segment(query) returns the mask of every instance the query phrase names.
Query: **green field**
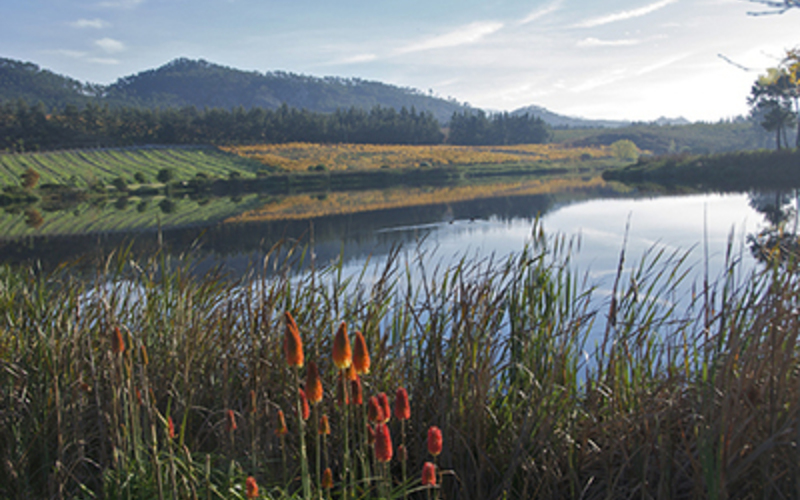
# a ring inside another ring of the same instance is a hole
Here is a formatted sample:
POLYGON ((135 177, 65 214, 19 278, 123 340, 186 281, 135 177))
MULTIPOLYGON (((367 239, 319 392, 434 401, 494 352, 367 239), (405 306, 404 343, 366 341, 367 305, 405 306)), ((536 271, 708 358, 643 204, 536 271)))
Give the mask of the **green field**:
POLYGON ((224 152, 212 147, 146 147, 110 149, 93 149, 38 153, 0 155, 0 186, 21 185, 20 175, 29 167, 40 174, 39 184, 57 184, 84 187, 97 182, 109 184, 118 176, 134 184, 134 176, 140 172, 148 182, 155 183, 158 172, 163 169, 172 169, 175 179, 190 179, 201 173, 211 177, 227 177, 232 173, 253 175, 262 166, 259 162, 224 152))

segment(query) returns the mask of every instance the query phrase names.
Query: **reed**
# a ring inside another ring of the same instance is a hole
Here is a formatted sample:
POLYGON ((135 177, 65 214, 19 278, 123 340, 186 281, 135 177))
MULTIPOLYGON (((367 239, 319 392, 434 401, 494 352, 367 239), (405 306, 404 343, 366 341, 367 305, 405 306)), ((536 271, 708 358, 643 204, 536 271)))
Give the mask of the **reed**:
POLYGON ((124 248, 99 265, 93 281, 77 279, 68 266, 51 273, 0 267, 0 498, 290 498, 315 496, 472 499, 517 498, 800 498, 800 350, 800 284, 795 263, 788 261, 743 275, 733 248, 721 279, 702 279, 687 297, 685 254, 652 251, 631 267, 624 252, 610 298, 600 307, 586 278, 574 272, 571 241, 534 231, 531 247, 505 261, 463 259, 451 267, 436 267, 425 253, 394 253, 378 271, 345 277, 342 260, 304 275, 292 271, 306 255, 301 247, 271 253, 245 279, 231 280, 218 271, 196 276, 189 264, 162 257, 134 263, 124 248), (345 398, 355 396, 341 357, 331 357, 343 320, 369 349, 369 376, 357 379, 365 399, 405 388, 413 413, 381 423, 379 467, 371 467, 363 405, 337 405, 333 388, 314 404, 314 426, 304 424, 298 397, 301 366, 287 366, 285 311, 290 311, 323 387, 335 388, 340 375, 345 398), (439 427, 444 445, 435 459, 428 454, 428 429, 439 427), (316 430, 319 415, 327 415, 332 433, 306 439, 306 429, 316 430), (403 461, 389 453, 387 438, 403 444, 403 461), (298 408, 296 419, 283 419, 279 409, 298 408), (307 462, 310 452, 316 458, 314 481, 307 462))

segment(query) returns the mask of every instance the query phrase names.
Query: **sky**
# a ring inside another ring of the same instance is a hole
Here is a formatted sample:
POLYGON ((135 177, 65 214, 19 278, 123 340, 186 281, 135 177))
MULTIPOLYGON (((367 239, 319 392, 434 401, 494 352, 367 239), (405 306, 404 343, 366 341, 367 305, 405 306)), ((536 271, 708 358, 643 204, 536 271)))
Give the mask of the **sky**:
POLYGON ((800 8, 778 15, 747 15, 765 8, 748 0, 150 0, 6 0, 0 20, 0 57, 33 62, 46 69, 86 82, 108 84, 122 77, 160 66, 178 57, 199 59, 239 69, 265 72, 278 70, 307 75, 352 77, 409 87, 492 111, 509 111, 535 104, 561 114, 596 119, 652 120, 662 117, 683 117, 693 121, 716 121, 748 113, 746 98, 757 75, 778 64, 786 50, 800 45, 800 8))

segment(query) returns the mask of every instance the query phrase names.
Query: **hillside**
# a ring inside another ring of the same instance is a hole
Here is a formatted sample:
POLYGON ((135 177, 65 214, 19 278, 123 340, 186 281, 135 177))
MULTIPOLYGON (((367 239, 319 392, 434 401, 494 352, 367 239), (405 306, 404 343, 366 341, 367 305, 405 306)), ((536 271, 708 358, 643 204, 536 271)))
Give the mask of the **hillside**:
POLYGON ((468 109, 455 101, 429 96, 415 89, 399 87, 374 81, 333 77, 320 78, 283 72, 248 72, 215 64, 202 60, 177 59, 160 67, 124 77, 107 86, 80 82, 71 78, 53 73, 32 63, 0 58, 0 102, 24 99, 31 105, 41 102, 48 108, 62 108, 68 104, 80 105, 92 102, 102 105, 155 108, 193 106, 199 109, 210 108, 234 109, 238 107, 276 109, 285 104, 292 108, 327 113, 352 107, 369 110, 377 106, 430 112, 442 123, 446 123, 454 112, 468 109))
POLYGON ((418 111, 429 111, 442 123, 447 122, 454 112, 463 110, 464 106, 459 103, 425 95, 415 89, 398 87, 374 81, 333 77, 320 78, 283 72, 248 72, 203 61, 180 58, 156 69, 121 78, 107 88, 107 98, 131 104, 150 106, 174 106, 217 107, 229 109, 241 106, 247 109, 258 107, 276 109, 285 103, 290 107, 317 112, 332 112, 337 109, 354 107, 368 110, 378 105, 397 109, 414 107, 418 111))
POLYGON ((68 77, 56 74, 33 63, 0 58, 0 101, 13 101, 21 98, 32 105, 41 102, 48 108, 61 107, 67 104, 85 104, 102 92, 102 87, 89 84, 84 84, 68 77))

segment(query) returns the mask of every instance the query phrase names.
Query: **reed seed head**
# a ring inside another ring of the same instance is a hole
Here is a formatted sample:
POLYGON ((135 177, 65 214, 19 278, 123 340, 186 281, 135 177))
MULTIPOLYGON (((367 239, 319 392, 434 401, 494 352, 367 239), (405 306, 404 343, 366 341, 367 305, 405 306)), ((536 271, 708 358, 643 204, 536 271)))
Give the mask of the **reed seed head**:
POLYGON ((323 398, 323 389, 317 365, 314 361, 309 361, 307 369, 306 386, 306 392, 308 400, 311 404, 319 403, 323 398))
POLYGON ((430 462, 426 462, 423 467, 422 472, 422 486, 436 486, 436 466, 430 462))
POLYGON ((427 447, 430 454, 435 457, 439 455, 442 451, 443 445, 442 431, 436 426, 431 426, 428 431, 427 440, 427 447))
POLYGON ((402 387, 397 389, 396 394, 394 410, 395 417, 401 421, 410 419, 411 414, 409 401, 408 397, 408 393, 406 389, 402 387))
POLYGON ((375 441, 374 446, 376 459, 380 462, 388 462, 391 460, 393 453, 392 442, 388 426, 384 424, 378 424, 375 428, 375 441))
POLYGON ((342 321, 338 329, 334 339, 333 350, 333 357, 334 363, 338 369, 343 370, 349 368, 352 362, 352 356, 350 342, 347 333, 347 328, 346 323, 342 321))
POLYGON ((355 337, 353 353, 353 364, 357 373, 360 374, 365 374, 369 373, 371 363, 365 339, 361 331, 355 331, 355 337))
POLYGON ((125 345, 124 337, 119 327, 115 325, 111 340, 112 342, 112 354, 124 354, 126 346, 125 345))
POLYGON ((283 346, 287 364, 291 366, 303 367, 304 363, 304 358, 302 342, 297 325, 290 312, 285 312, 286 323, 286 327, 283 346))

